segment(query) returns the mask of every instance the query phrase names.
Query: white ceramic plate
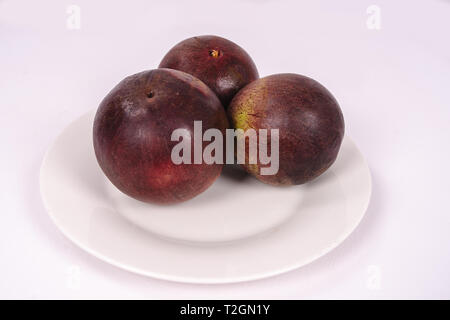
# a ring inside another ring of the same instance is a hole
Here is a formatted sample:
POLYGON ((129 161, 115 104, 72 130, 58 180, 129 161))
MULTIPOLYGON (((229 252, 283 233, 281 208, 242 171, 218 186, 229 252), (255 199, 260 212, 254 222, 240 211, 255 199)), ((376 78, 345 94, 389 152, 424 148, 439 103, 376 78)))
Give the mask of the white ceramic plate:
POLYGON ((127 270, 152 277, 169 280, 196 283, 226 283, 258 279, 286 272, 311 262, 337 246, 356 228, 367 208, 371 192, 371 178, 367 164, 355 145, 347 136, 344 140, 337 161, 328 171, 313 182, 300 186, 278 188, 261 183, 236 168, 226 168, 221 176, 207 191, 190 201, 172 206, 149 205, 130 198, 120 192, 106 179, 96 161, 92 143, 92 125, 95 112, 91 112, 77 120, 67 127, 48 151, 41 168, 40 182, 43 201, 53 221, 66 236, 79 246, 100 259, 127 270))

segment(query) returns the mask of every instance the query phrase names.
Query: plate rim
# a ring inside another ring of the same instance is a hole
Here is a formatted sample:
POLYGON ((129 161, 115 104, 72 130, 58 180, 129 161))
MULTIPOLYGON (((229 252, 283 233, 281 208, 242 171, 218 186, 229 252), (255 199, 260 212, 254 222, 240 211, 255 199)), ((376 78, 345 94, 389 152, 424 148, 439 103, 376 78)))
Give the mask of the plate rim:
POLYGON ((224 284, 239 283, 264 279, 287 273, 300 268, 309 264, 324 256, 342 244, 358 227, 365 216, 371 201, 373 188, 371 171, 366 158, 364 156, 353 140, 346 133, 344 138, 349 140, 357 149, 361 157, 363 165, 367 169, 368 183, 368 190, 363 212, 353 224, 349 230, 342 234, 330 245, 319 252, 300 262, 287 265, 283 268, 278 268, 271 271, 262 272, 249 276, 236 276, 217 278, 212 277, 201 278, 197 278, 190 276, 179 276, 150 271, 130 266, 107 256, 83 244, 69 233, 62 224, 58 223, 45 195, 43 189, 43 182, 44 168, 47 162, 50 152, 55 146, 59 137, 71 126, 79 120, 92 114, 96 110, 94 109, 84 113, 75 119, 69 122, 57 135, 50 144, 43 157, 39 169, 39 185, 41 199, 45 209, 52 222, 61 233, 69 240, 79 248, 102 261, 117 268, 143 276, 155 279, 169 281, 178 283, 201 284, 224 284))

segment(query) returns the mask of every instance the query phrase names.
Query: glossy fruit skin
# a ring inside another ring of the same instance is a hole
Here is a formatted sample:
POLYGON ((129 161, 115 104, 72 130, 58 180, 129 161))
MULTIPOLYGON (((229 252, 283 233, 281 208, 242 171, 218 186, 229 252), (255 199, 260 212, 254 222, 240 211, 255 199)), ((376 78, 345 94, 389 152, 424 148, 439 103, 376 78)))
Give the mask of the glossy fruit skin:
POLYGON ((257 69, 251 57, 238 45, 226 39, 216 36, 199 36, 187 39, 174 46, 165 56, 158 67, 163 68, 169 68, 183 71, 191 74, 201 80, 211 88, 218 96, 225 108, 237 92, 246 85, 259 78, 257 69))
POLYGON ((248 160, 244 166, 246 170, 256 176, 256 178, 266 183, 276 185, 296 185, 305 183, 319 176, 332 165, 338 154, 344 134, 344 121, 342 113, 337 101, 328 90, 316 81, 305 76, 294 74, 276 74, 258 80, 248 85, 235 96, 228 109, 228 115, 233 127, 245 130, 249 128, 260 129, 279 129, 279 172, 274 175, 260 175, 260 162, 256 165, 248 165, 248 160))
POLYGON ((174 203, 188 200, 206 190, 221 173, 223 164, 173 164, 171 157, 171 150, 179 141, 171 141, 171 135, 174 129, 183 128, 188 129, 193 138, 194 120, 202 120, 203 132, 210 128, 216 128, 224 132, 229 125, 222 105, 214 93, 202 82, 196 78, 181 71, 166 69, 157 69, 139 73, 128 77, 121 81, 102 101, 95 116, 93 130, 93 140, 96 157, 101 168, 110 181, 122 192, 138 200, 155 203, 174 203))

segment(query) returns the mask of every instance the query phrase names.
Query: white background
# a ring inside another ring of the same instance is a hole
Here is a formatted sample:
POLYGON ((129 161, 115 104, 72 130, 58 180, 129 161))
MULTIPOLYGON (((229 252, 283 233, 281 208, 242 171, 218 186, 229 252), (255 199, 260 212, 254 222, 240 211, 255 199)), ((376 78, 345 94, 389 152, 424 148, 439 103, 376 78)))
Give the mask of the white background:
POLYGON ((450 298, 450 35, 450 0, 413 1, 242 1, 121 1, 0 1, 0 298, 243 298, 450 298), (257 65, 261 76, 284 72, 300 73, 314 78, 326 86, 339 101, 346 120, 346 130, 367 158, 373 177, 373 195, 367 214, 355 232, 333 252, 298 270, 264 280, 228 285, 188 285, 157 280, 132 274, 100 261, 81 250, 64 237, 51 222, 44 209, 39 195, 39 168, 46 149, 67 124, 98 105, 105 94, 125 76, 147 69, 155 68, 168 49, 185 38, 204 34, 215 34, 228 38, 245 48, 257 65), (365 10, 374 3, 381 9, 381 30, 369 29, 366 23, 370 16, 365 10), (67 9, 71 3, 81 8, 81 28, 72 30, 67 9))

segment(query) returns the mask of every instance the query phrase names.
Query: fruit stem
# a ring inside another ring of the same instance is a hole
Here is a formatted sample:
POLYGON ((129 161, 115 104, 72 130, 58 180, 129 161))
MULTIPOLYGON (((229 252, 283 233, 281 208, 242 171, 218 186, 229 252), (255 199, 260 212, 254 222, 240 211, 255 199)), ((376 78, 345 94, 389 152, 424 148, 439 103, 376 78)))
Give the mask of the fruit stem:
POLYGON ((209 53, 209 55, 215 58, 217 58, 219 55, 219 51, 217 50, 210 50, 209 53))

